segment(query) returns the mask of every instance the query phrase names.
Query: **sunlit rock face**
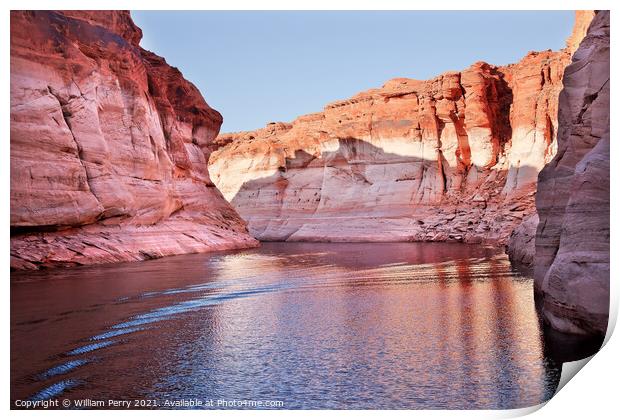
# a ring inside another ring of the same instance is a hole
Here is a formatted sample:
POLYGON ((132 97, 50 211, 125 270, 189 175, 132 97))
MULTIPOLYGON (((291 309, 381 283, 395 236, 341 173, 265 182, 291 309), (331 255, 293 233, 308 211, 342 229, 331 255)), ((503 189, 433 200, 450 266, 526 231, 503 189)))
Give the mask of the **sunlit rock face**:
POLYGON ((207 169, 210 145, 218 133, 222 120, 221 115, 207 105, 198 90, 162 58, 139 47, 142 31, 132 23, 129 13, 120 11, 89 12, 13 11, 11 19, 11 267, 18 268, 139 260, 176 254, 252 246, 257 242, 247 234, 245 224, 212 184, 207 169))
POLYGON ((557 101, 564 69, 570 60, 569 50, 531 52, 517 64, 499 67, 479 62, 462 71, 445 73, 431 80, 393 79, 380 88, 363 92, 349 99, 327 105, 322 112, 300 117, 291 123, 272 123, 256 131, 219 135, 209 162, 210 172, 215 184, 249 224, 250 233, 261 240, 316 241, 451 241, 504 243, 521 220, 534 212, 534 197, 538 172, 556 153, 557 101))
POLYGON ((575 12, 575 21, 572 32, 566 42, 567 48, 572 55, 579 47, 581 42, 586 35, 589 27, 595 15, 595 10, 579 10, 575 12))
POLYGON ((586 36, 582 41, 564 75, 564 88, 559 98, 558 154, 539 174, 536 206, 541 219, 536 233, 535 280, 536 289, 542 296, 544 318, 555 329, 567 332, 605 335, 609 311, 610 266, 609 242, 610 238, 610 135, 610 60, 610 20, 608 11, 600 11, 593 19, 586 36))

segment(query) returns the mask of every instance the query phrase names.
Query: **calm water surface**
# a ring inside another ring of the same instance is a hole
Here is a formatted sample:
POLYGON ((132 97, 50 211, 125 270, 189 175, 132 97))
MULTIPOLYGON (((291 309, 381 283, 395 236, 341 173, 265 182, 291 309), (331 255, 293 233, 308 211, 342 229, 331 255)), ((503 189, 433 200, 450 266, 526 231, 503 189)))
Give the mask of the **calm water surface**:
POLYGON ((491 248, 444 244, 301 244, 271 243, 254 250, 174 257, 145 262, 29 273, 11 273, 11 399, 83 398, 98 399, 177 399, 276 400, 284 402, 284 408, 410 409, 415 408, 514 408, 535 405, 552 397, 561 373, 560 365, 547 357, 533 301, 532 280, 513 270, 504 254, 491 248))

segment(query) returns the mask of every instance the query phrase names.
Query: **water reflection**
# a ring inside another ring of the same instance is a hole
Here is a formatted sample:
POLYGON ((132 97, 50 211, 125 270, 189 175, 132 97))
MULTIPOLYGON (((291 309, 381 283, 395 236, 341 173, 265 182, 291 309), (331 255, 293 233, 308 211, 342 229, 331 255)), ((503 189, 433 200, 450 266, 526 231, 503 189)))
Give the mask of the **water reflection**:
POLYGON ((537 404, 551 397, 559 379, 561 367, 548 356, 534 306, 531 280, 513 271, 505 256, 490 248, 444 244, 271 244, 256 250, 168 258, 140 263, 13 274, 11 286, 11 400, 29 398, 142 398, 173 399, 177 398, 283 400, 286 408, 515 408, 537 404))

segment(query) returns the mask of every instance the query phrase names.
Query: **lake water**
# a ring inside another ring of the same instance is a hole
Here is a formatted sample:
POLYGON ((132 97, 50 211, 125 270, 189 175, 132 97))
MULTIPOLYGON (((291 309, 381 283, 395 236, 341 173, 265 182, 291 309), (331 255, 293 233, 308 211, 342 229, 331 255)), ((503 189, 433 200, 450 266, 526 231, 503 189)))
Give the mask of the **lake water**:
POLYGON ((173 257, 144 262, 11 274, 11 401, 22 400, 68 399, 73 406, 82 399, 148 400, 144 405, 197 404, 206 409, 221 400, 288 408, 395 409, 440 408, 458 409, 527 407, 545 401, 554 394, 562 367, 548 356, 534 305, 531 279, 514 270, 504 254, 492 248, 455 244, 317 244, 265 243, 261 248, 242 251, 173 257))

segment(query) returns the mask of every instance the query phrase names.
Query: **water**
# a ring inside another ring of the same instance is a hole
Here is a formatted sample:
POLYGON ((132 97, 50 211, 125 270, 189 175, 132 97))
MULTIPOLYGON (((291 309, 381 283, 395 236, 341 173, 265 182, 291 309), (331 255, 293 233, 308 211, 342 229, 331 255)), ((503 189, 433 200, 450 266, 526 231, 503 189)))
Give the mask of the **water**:
POLYGON ((534 307, 532 280, 513 270, 504 254, 491 248, 453 244, 307 244, 268 243, 255 250, 173 257, 153 261, 28 273, 11 273, 11 402, 21 399, 117 399, 122 400, 147 399, 156 405, 181 399, 281 401, 285 408, 407 409, 428 408, 470 409, 515 408, 538 404, 553 396, 562 366, 549 357, 534 307))

